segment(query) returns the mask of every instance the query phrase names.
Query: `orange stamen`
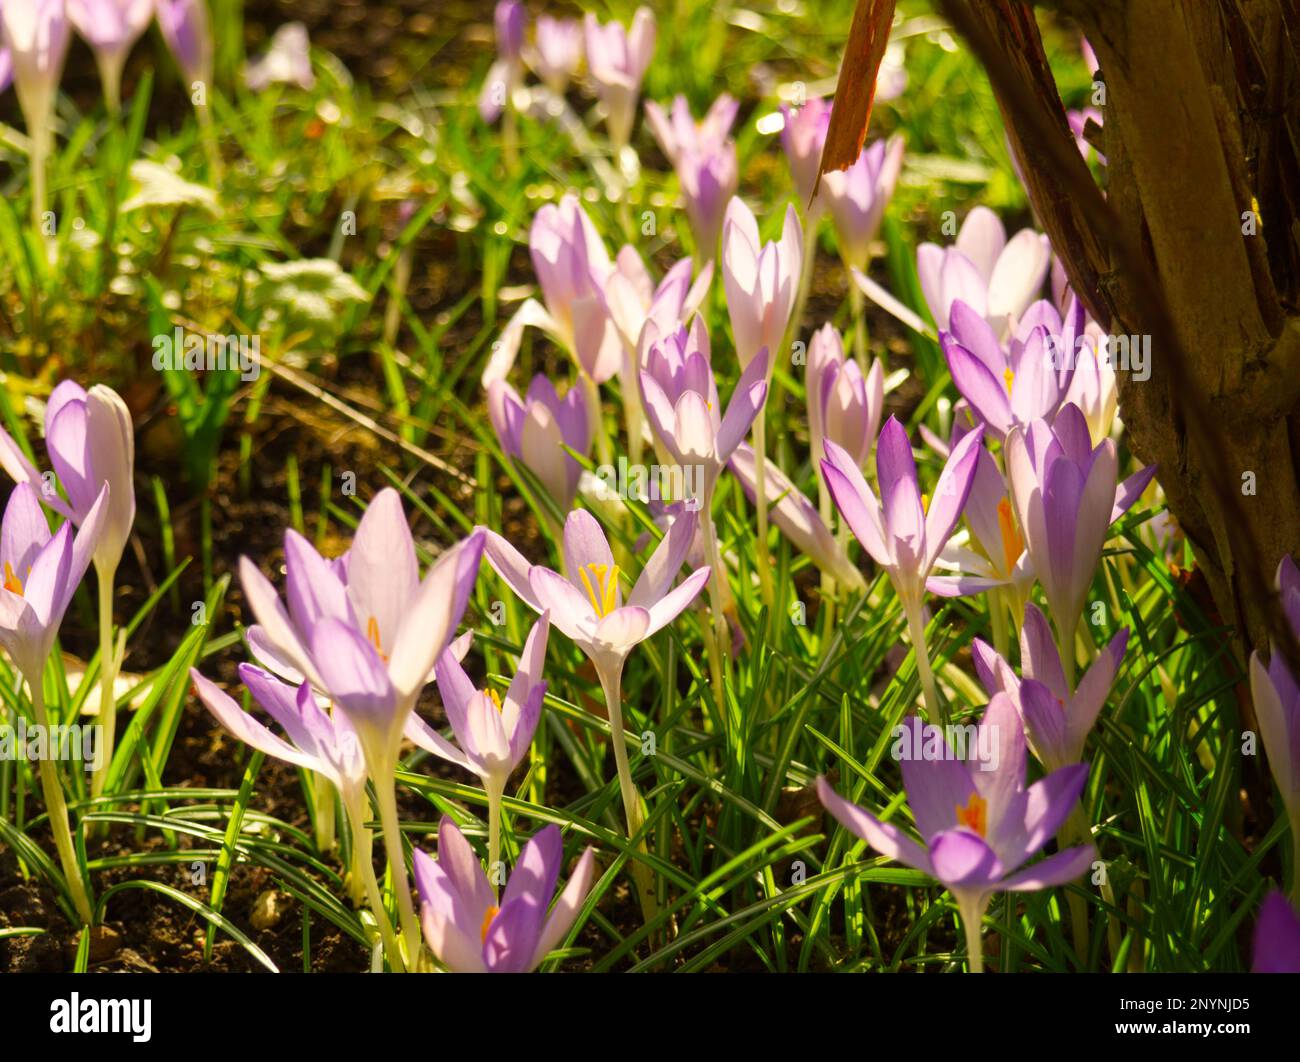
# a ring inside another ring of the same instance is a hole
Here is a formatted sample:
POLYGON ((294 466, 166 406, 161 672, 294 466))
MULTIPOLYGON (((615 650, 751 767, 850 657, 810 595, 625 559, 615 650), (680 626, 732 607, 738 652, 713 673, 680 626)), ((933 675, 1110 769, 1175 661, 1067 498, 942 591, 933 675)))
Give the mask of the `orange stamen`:
POLYGON ((7 560, 4 564, 4 580, 3 585, 5 589, 22 596, 24 592, 24 587, 23 583, 16 575, 10 563, 7 560))
POLYGON ((481 943, 485 944, 492 923, 500 909, 496 906, 489 906, 486 911, 481 927, 481 943))
POLYGON ((1004 496, 998 503, 998 520, 1003 549, 1005 570, 1007 574, 1011 573, 1024 550, 1024 540, 1016 526, 1008 499, 1004 496))
POLYGON ((966 806, 957 805, 956 810, 957 824, 973 831, 982 838, 986 836, 987 830, 987 802, 976 793, 972 793, 966 806))

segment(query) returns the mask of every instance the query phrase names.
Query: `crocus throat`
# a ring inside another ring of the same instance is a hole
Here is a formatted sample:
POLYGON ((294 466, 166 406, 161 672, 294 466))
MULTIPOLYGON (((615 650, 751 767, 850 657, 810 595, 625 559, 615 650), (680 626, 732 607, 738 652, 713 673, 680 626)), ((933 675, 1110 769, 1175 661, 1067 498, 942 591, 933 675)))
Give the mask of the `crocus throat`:
POLYGON ((602 618, 615 610, 617 603, 617 582, 619 570, 618 565, 607 565, 596 563, 591 563, 580 568, 580 574, 590 602, 597 616, 602 618))
POLYGON ((481 927, 481 943, 485 945, 487 936, 490 930, 492 922, 499 912, 498 906, 489 906, 485 912, 481 927))
POLYGON ((972 793, 965 807, 957 804, 956 809, 957 824, 973 831, 982 838, 986 837, 987 829, 987 802, 977 793, 972 793))
POLYGON ((4 580, 3 585, 5 589, 22 596, 24 592, 24 585, 13 570, 10 562, 4 561, 4 580))
POLYGON ((1024 541, 1015 523, 1009 500, 1004 496, 999 502, 997 507, 999 528, 1004 556, 1005 571, 1009 574, 1014 568, 1024 550, 1024 541))
POLYGON ((366 636, 368 641, 372 644, 382 661, 387 663, 388 657, 383 651, 380 636, 379 626, 376 617, 372 616, 367 620, 366 631, 366 636))

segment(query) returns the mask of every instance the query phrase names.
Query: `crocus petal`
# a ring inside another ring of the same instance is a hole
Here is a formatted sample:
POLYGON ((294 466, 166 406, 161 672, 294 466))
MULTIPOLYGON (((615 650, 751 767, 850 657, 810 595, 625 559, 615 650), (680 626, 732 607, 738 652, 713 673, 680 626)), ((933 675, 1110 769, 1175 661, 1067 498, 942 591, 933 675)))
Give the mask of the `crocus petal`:
POLYGON ((484 532, 484 553, 490 565, 506 582, 519 599, 539 613, 544 608, 533 593, 530 583, 530 573, 532 566, 510 543, 497 533, 488 529, 475 528, 484 532))
POLYGON ((1005 878, 998 887, 1010 891, 1035 891, 1067 884, 1079 878, 1090 869, 1097 856, 1096 849, 1090 844, 1070 848, 1052 855, 1005 878))
POLYGON ((485 542, 485 534, 476 530, 469 537, 447 551, 432 565, 410 600, 396 635, 388 661, 388 670, 395 688, 406 698, 423 688, 436 659, 451 640, 465 608, 476 577, 485 542))
POLYGON ((583 851, 570 878, 543 925, 537 944, 528 968, 535 969, 569 932, 585 898, 591 887, 595 871, 594 851, 590 846, 583 851))
POLYGON ((925 518, 925 534, 926 554, 924 568, 929 571, 949 538, 966 505, 972 486, 982 446, 983 431, 982 426, 964 436, 952 450, 938 481, 925 518))
POLYGON ((194 689, 203 704, 229 733, 242 742, 277 759, 311 770, 321 770, 325 765, 295 748, 280 738, 242 709, 236 701, 192 667, 190 673, 194 689))
POLYGON ((1252 973, 1300 973, 1300 918, 1282 893, 1274 890, 1262 903, 1254 934, 1254 952, 1252 973))
POLYGON ((932 871, 936 879, 949 888, 992 887, 1001 875, 1002 867, 996 854, 983 839, 966 829, 951 829, 931 839, 929 843, 929 855, 932 871))
POLYGON ((1004 435, 1012 426, 1012 410, 1004 382, 996 377, 981 360, 959 343, 952 341, 945 345, 944 350, 954 385, 980 416, 1000 435, 1004 435))
POLYGON ((1025 618, 1020 637, 1022 667, 1025 677, 1034 679, 1044 684, 1055 697, 1063 701, 1070 697, 1070 692, 1066 684, 1060 656, 1048 621, 1035 604, 1028 603, 1025 610, 1025 618))
POLYGON ((337 706, 346 713, 366 743, 388 738, 395 724, 399 733, 405 724, 405 717, 397 718, 397 696, 387 670, 373 645, 347 624, 327 617, 314 628, 311 639, 312 656, 320 670, 326 689, 337 706))
POLYGON ((932 871, 930 861, 925 850, 895 826, 881 821, 867 811, 836 794, 824 777, 818 777, 816 784, 818 798, 827 811, 844 827, 887 857, 928 873, 932 871))

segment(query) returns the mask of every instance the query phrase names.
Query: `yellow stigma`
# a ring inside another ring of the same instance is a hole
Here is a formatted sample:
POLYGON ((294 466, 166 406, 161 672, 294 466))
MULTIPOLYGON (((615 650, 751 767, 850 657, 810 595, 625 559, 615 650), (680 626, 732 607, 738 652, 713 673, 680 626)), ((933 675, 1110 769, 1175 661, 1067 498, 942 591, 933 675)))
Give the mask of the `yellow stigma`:
POLYGON ((617 602, 617 582, 619 570, 618 566, 591 563, 580 568, 580 574, 590 602, 597 616, 603 618, 615 609, 617 602))
POLYGON ((966 806, 956 805, 957 824, 968 828, 984 839, 987 832, 987 802, 976 793, 972 793, 966 806))
POLYGON ((378 622, 373 615, 368 618, 366 629, 366 636, 377 652, 382 660, 386 663, 388 659, 387 655, 383 653, 378 622))
POLYGON ((4 564, 4 580, 3 585, 5 589, 22 596, 24 592, 24 587, 23 583, 14 572, 10 563, 7 560, 4 564))
POLYGON ((492 702, 499 713, 503 711, 502 701, 498 693, 495 689, 484 689, 483 694, 492 702))
POLYGON ((1005 386, 1009 396, 1012 392, 1015 375, 1012 369, 1006 368, 1003 373, 1005 386))
POLYGON ((498 906, 489 906, 486 911, 481 927, 481 943, 485 944, 492 923, 499 910, 498 906))
POLYGON ((1011 573, 1024 550, 1024 541, 1015 523, 1009 501, 1005 496, 998 503, 998 520, 1003 549, 1005 569, 1007 575, 1011 573))

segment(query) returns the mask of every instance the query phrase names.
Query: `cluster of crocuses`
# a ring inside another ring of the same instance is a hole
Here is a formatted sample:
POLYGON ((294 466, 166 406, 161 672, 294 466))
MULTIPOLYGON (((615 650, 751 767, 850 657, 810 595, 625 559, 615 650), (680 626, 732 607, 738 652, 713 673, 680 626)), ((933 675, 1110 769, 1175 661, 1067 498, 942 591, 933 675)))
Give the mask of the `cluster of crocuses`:
MULTIPOLYGON (((991 700, 979 728, 999 752, 989 764, 961 758, 939 738, 942 754, 902 760, 903 778, 919 840, 819 785, 821 799, 840 822, 885 854, 925 871, 950 890, 966 929, 970 969, 982 968, 979 925, 994 892, 1059 886, 1076 880, 1096 857, 1084 808, 1086 741, 1119 673, 1129 632, 1121 630, 1095 658, 1076 635, 1111 527, 1144 492, 1156 469, 1147 467, 1120 481, 1115 427, 1115 379, 1096 326, 1069 287, 1045 237, 1027 228, 1009 239, 998 217, 984 207, 971 210, 951 247, 921 244, 916 261, 921 287, 936 330, 865 276, 875 241, 902 165, 902 139, 870 142, 848 171, 827 175, 813 194, 831 106, 820 99, 783 109, 781 140, 804 211, 786 210, 779 239, 764 243, 754 213, 736 196, 735 101, 723 94, 697 123, 684 97, 645 107, 650 130, 677 175, 701 270, 683 258, 656 283, 635 247, 626 244, 613 257, 575 195, 537 212, 529 241, 542 301, 527 300, 510 322, 483 376, 493 425, 505 455, 532 471, 553 504, 538 511, 569 513, 581 493, 611 520, 623 519, 597 488, 583 489, 580 463, 595 442, 604 462, 612 452, 600 389, 617 377, 633 459, 649 444, 664 463, 699 470, 693 494, 652 501, 672 556, 668 584, 684 562, 698 569, 677 591, 682 606, 707 582, 712 623, 704 627, 720 719, 729 659, 744 639, 733 629, 732 564, 721 550, 711 514, 720 476, 729 469, 757 507, 757 578, 769 603, 768 519, 823 571, 823 594, 865 586, 831 510, 891 581, 908 628, 928 724, 913 718, 920 748, 929 727, 950 721, 950 709, 931 668, 926 638, 927 596, 988 595, 994 646, 976 640, 976 665, 991 700), (815 506, 765 452, 765 405, 775 365, 799 334, 816 225, 825 212, 832 220, 854 303, 855 357, 830 324, 815 332, 808 349, 804 392, 821 501, 815 506), (952 410, 950 439, 921 432, 943 465, 929 498, 923 493, 912 441, 896 417, 884 422, 885 373, 866 354, 861 292, 940 342, 961 400, 952 410), (545 376, 534 377, 523 400, 508 382, 525 326, 539 327, 574 358, 578 381, 565 398, 545 376), (712 286, 715 257, 722 275, 738 381, 727 404, 721 401, 709 333, 699 309, 712 286), (1044 777, 1026 785, 1026 750, 1040 762, 1044 777), (1009 663, 1011 636, 1019 632, 1019 671, 1009 663), (1031 863, 1055 836, 1058 852, 1031 863), (1041 587, 1046 613, 1031 602, 1034 585, 1041 587), (1039 297, 1051 273, 1051 299, 1039 297)), ((519 595, 537 610, 581 609, 584 621, 570 632, 597 665, 616 729, 621 727, 618 682, 626 652, 611 649, 662 624, 621 617, 617 567, 594 518, 576 509, 564 523, 565 575, 530 566, 500 536, 490 536, 488 557, 519 595)), ((1275 657, 1268 672, 1255 661, 1256 696, 1269 700, 1266 729, 1290 812, 1294 685, 1275 657)), ((622 755, 618 766, 631 835, 644 818, 622 755)), ((1086 907, 1071 895, 1076 943, 1086 939, 1086 907)))
MULTIPOLYGON (((33 720, 44 730, 50 725, 45 700, 44 674, 66 611, 88 567, 94 562, 98 581, 100 638, 98 710, 104 753, 92 780, 92 794, 101 793, 112 760, 115 726, 115 680, 125 641, 113 638, 113 582, 134 521, 134 436, 130 415, 119 394, 100 384, 87 391, 69 380, 55 388, 46 406, 45 441, 53 474, 41 474, 11 435, 0 429, 0 464, 15 482, 0 527, 0 564, 4 574, 0 597, 0 642, 28 686, 33 720), (65 519, 52 534, 46 510, 65 519)), ((74 908, 85 924, 93 923, 89 889, 78 861, 62 786, 52 759, 44 757, 38 767, 51 830, 74 908)))
POLYGON ((495 9, 494 20, 498 57, 489 70, 479 97, 479 112, 485 122, 494 123, 504 115, 513 117, 516 91, 523 83, 525 67, 531 68, 549 92, 554 103, 558 103, 586 57, 587 73, 603 108, 607 131, 616 149, 627 145, 631 135, 641 84, 654 51, 657 23, 649 7, 638 7, 628 28, 617 22, 602 23, 591 13, 582 22, 543 15, 537 19, 533 43, 526 41, 527 10, 519 0, 500 0, 495 9))
MULTIPOLYGON (((32 217, 38 230, 46 207, 46 163, 53 145, 53 111, 72 30, 76 30, 92 48, 99 68, 106 104, 113 113, 120 108, 121 75, 128 53, 154 17, 187 84, 212 82, 213 46, 206 0, 8 0, 0 6, 0 92, 12 80, 28 131, 31 172, 32 217)), ((194 97, 201 120, 207 121, 206 94, 194 97)))

